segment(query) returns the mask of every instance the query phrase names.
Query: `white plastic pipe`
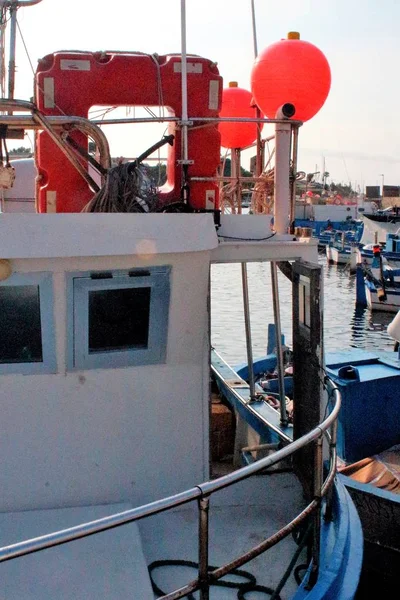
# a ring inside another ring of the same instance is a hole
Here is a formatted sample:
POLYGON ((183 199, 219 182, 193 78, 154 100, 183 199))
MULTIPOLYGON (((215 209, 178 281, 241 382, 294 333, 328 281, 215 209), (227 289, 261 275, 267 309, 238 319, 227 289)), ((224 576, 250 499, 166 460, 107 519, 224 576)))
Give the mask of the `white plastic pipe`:
POLYGON ((274 228, 277 234, 287 234, 290 222, 290 184, 289 180, 290 172, 291 131, 291 123, 277 123, 275 127, 275 185, 274 208, 274 228))

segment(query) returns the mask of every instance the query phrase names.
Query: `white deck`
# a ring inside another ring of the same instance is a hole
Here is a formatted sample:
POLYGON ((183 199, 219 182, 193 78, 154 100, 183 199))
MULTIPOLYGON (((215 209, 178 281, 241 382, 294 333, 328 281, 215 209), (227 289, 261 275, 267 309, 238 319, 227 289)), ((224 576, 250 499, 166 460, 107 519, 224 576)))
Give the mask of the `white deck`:
MULTIPOLYGON (((210 502, 210 529, 211 533, 209 561, 212 566, 222 566, 258 544, 266 538, 280 529, 305 506, 301 487, 294 475, 286 473, 279 474, 258 476, 215 494, 210 502)), ((140 522, 139 527, 142 534, 142 541, 147 564, 155 560, 180 559, 198 562, 197 534, 198 526, 198 515, 196 505, 188 505, 169 514, 165 513, 140 522)), ((297 547, 290 535, 276 546, 241 568, 255 575, 258 584, 274 588, 279 582, 297 547)), ((196 573, 192 568, 167 566, 154 571, 154 579, 161 588, 167 592, 196 578, 196 573)), ((210 593, 211 600, 237 600, 237 590, 212 586, 210 593)), ((297 585, 292 574, 280 595, 283 600, 291 598, 297 589, 297 585)), ((245 597, 251 599, 264 597, 259 593, 249 594, 245 597)), ((229 576, 226 580, 235 580, 234 576, 229 576)), ((304 563, 304 556, 297 563, 304 563)))
MULTIPOLYGON (((6 600, 118 600, 133 598, 144 600, 153 596, 147 571, 137 524, 132 523, 125 526, 27 556, 0 565, 0 598, 6 600)), ((0 546, 7 545, 86 522, 129 509, 132 506, 125 504, 116 504, 105 506, 80 507, 65 509, 0 514, 0 546)))

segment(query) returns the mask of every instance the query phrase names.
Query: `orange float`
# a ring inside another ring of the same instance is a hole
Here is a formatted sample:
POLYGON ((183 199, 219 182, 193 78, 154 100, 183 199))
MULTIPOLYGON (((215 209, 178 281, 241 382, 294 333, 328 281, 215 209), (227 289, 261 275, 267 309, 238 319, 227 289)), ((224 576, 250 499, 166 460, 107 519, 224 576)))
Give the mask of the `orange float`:
MULTIPOLYGON (((224 88, 222 92, 222 101, 220 117, 256 118, 256 110, 251 92, 238 86, 237 82, 230 82, 228 88, 224 88)), ((232 149, 242 149, 250 145, 256 140, 257 134, 257 123, 221 122, 218 127, 221 135, 221 147, 232 149)))
POLYGON ((251 90, 257 104, 267 117, 274 119, 279 108, 286 103, 292 103, 295 107, 294 119, 304 121, 311 119, 322 107, 329 93, 331 82, 331 74, 329 64, 325 56, 317 47, 310 43, 302 40, 297 32, 288 33, 288 39, 283 39, 271 45, 261 52, 256 59, 251 74, 251 90))

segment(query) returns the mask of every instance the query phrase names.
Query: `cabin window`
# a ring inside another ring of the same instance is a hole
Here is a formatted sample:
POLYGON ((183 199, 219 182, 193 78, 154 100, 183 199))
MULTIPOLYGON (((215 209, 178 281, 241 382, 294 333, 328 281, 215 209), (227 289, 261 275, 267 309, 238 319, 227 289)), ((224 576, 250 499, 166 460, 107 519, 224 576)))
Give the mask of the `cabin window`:
POLYGON ((127 272, 99 272, 71 275, 72 299, 70 306, 70 317, 73 323, 70 335, 70 368, 86 369, 91 368, 110 368, 161 363, 165 363, 168 325, 170 282, 170 267, 154 267, 146 269, 137 269, 127 272))
POLYGON ((52 285, 51 275, 44 273, 37 273, 33 274, 15 274, 0 284, 0 373, 20 373, 24 374, 54 372, 56 365, 54 339, 52 285))

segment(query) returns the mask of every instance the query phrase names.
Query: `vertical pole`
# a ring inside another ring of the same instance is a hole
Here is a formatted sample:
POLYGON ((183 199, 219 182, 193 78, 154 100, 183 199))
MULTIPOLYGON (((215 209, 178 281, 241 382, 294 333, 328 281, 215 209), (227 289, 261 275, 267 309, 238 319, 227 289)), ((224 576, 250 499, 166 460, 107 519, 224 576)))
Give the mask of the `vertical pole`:
POLYGON ((299 125, 293 127, 293 140, 292 163, 292 183, 291 198, 290 215, 289 219, 290 225, 294 224, 295 219, 296 215, 296 179, 297 169, 298 151, 298 147, 299 125))
POLYGON ((323 458, 322 443, 322 434, 316 442, 315 447, 314 471, 315 475, 314 482, 314 497, 318 502, 318 507, 316 511, 315 510, 314 523, 312 557, 312 568, 309 580, 309 586, 313 587, 318 578, 319 568, 320 546, 321 518, 321 507, 320 509, 321 501, 322 479, 322 462, 323 458))
POLYGON ((276 261, 271 261, 271 277, 273 297, 274 320, 275 324, 276 340, 276 352, 277 356, 278 378, 279 394, 280 404, 280 409, 281 425, 286 426, 288 422, 286 407, 286 403, 284 381, 284 366, 283 362, 282 339, 280 312, 279 295, 277 271, 276 261))
POLYGON ((251 331, 250 318, 249 299, 248 288, 247 267, 247 263, 241 263, 242 275, 243 301, 245 322, 246 344, 248 364, 250 395, 250 401, 256 399, 255 388, 255 382, 253 365, 252 344, 251 331))
MULTIPOLYGON (((330 464, 336 464, 337 460, 337 452, 336 448, 337 444, 337 435, 338 421, 337 419, 332 423, 331 430, 331 434, 329 448, 330 460, 330 464)), ((326 498, 326 508, 324 517, 326 521, 332 520, 333 506, 332 507, 333 500, 333 485, 331 485, 327 493, 326 498)))
POLYGON ((187 123, 188 119, 187 84, 187 61, 186 38, 186 0, 181 0, 181 85, 182 107, 182 157, 183 161, 188 161, 188 127, 187 123))
MULTIPOLYGON (((8 95, 9 99, 14 99, 15 75, 15 67, 16 45, 16 36, 17 14, 17 6, 10 6, 10 53, 9 62, 8 85, 8 95)), ((12 114, 12 111, 9 111, 9 114, 12 114)))
MULTIPOLYGON (((257 123, 256 155, 256 177, 260 177, 264 167, 263 160, 263 153, 261 133, 261 124, 257 123)), ((255 7, 254 0, 251 0, 252 27, 253 33, 253 37, 254 57, 257 58, 258 54, 257 33, 256 28, 256 24, 255 7)), ((261 111, 257 106, 256 113, 256 117, 257 119, 261 118, 261 111)))
POLYGON ((256 58, 258 54, 257 39, 256 24, 255 9, 255 5, 254 0, 251 0, 251 9, 252 19, 253 39, 254 54, 255 58, 256 58))
POLYGON ((275 125, 275 187, 274 210, 274 227, 277 234, 285 234, 288 232, 290 207, 290 160, 291 138, 291 124, 282 122, 275 125))
POLYGON ((208 562, 209 558, 208 554, 209 534, 209 497, 199 498, 198 507, 199 505, 199 580, 201 585, 200 590, 200 600, 209 600, 208 562))
POLYGON ((241 150, 238 148, 234 150, 235 173, 236 181, 235 194, 235 198, 237 206, 237 213, 240 214, 242 213, 242 197, 241 192, 242 190, 240 178, 241 176, 241 150))

